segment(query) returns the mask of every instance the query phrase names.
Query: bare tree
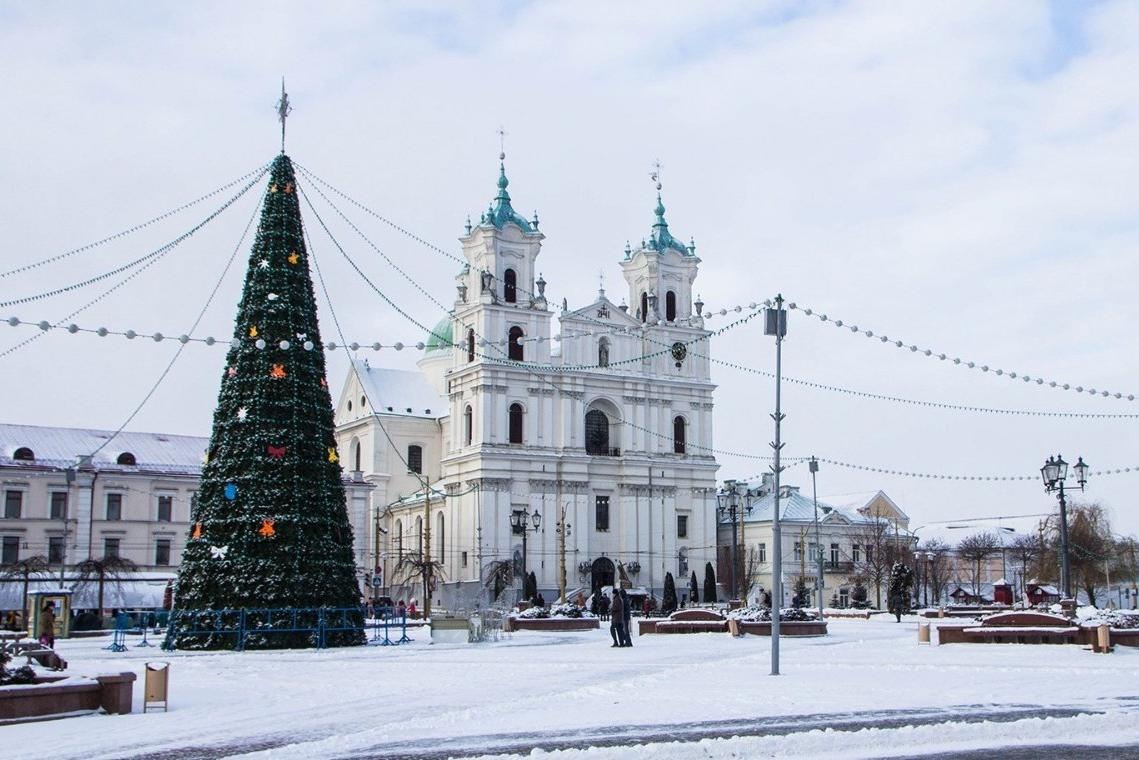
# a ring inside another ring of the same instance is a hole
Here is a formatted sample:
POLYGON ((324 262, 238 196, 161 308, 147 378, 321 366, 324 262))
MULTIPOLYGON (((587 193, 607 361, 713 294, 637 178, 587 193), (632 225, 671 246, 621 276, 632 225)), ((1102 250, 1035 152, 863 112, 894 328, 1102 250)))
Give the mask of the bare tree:
POLYGON ((740 597, 746 604, 757 584, 756 581, 759 574, 760 564, 757 550, 754 546, 747 549, 745 554, 738 557, 739 563, 737 575, 737 589, 740 597))
POLYGON ((496 560, 488 563, 483 570, 484 586, 490 594, 492 604, 508 588, 512 587, 514 580, 514 560, 496 560))
POLYGON ((923 555, 922 577, 928 586, 930 596, 935 604, 940 604, 941 600, 946 592, 950 577, 951 566, 950 555, 951 548, 945 543, 938 539, 928 539, 918 549, 923 555))
POLYGON ((888 579, 894 562, 901 554, 903 548, 902 541, 908 541, 908 536, 900 538, 897 526, 876 511, 852 537, 852 543, 858 547, 858 555, 852 554, 853 566, 852 581, 859 579, 873 588, 875 595, 875 606, 881 609, 881 594, 883 586, 888 579))
POLYGON ((961 540, 958 544, 956 552, 961 559, 967 562, 967 576, 971 585, 974 598, 980 600, 980 588, 983 575, 983 565, 988 558, 1000 552, 1001 546, 999 539, 994 533, 985 531, 971 535, 961 540))
POLYGON ((1015 563, 1020 567, 1021 574, 1020 594, 1027 602, 1027 582, 1030 569, 1039 556, 1041 551, 1040 543, 1037 536, 1026 534, 1021 534, 1016 536, 1007 549, 1015 563))
POLYGON ((48 573, 51 568, 47 557, 40 555, 35 555, 24 559, 0 565, 0 577, 9 580, 18 580, 22 582, 21 608, 24 610, 22 619, 26 622, 29 618, 27 604, 27 599, 30 583, 33 576, 42 576, 48 573))
POLYGON ((428 588, 433 578, 444 576, 444 567, 442 562, 437 560, 427 560, 420 554, 405 554, 398 561, 394 569, 394 576, 400 589, 414 593, 422 593, 424 599, 428 599, 428 588), (419 586, 420 591, 416 592, 416 585, 419 586))
POLYGON ((138 570, 138 566, 131 560, 115 555, 108 555, 98 558, 89 558, 79 563, 76 567, 79 578, 79 585, 85 585, 93 582, 97 584, 97 600, 99 615, 103 614, 104 608, 105 586, 109 581, 119 587, 124 577, 134 573, 138 570))
POLYGON ((1109 520, 1103 507, 1098 503, 1074 505, 1069 514, 1069 563, 1074 585, 1077 579, 1087 596, 1089 605, 1096 606, 1096 589, 1107 580, 1105 574, 1115 547, 1109 520))

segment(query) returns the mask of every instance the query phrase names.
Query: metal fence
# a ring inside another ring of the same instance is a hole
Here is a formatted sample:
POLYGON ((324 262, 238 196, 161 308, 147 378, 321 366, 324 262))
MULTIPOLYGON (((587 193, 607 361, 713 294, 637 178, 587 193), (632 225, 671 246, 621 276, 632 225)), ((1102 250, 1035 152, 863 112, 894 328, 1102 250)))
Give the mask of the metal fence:
POLYGON ((176 610, 170 613, 163 649, 170 650, 176 649, 178 640, 194 639, 225 643, 232 639, 232 649, 243 652, 251 643, 254 648, 305 644, 320 649, 328 648, 330 636, 359 632, 361 644, 366 626, 364 610, 361 606, 348 608, 265 608, 205 610, 176 610), (292 637, 292 642, 282 643, 278 637, 292 637))

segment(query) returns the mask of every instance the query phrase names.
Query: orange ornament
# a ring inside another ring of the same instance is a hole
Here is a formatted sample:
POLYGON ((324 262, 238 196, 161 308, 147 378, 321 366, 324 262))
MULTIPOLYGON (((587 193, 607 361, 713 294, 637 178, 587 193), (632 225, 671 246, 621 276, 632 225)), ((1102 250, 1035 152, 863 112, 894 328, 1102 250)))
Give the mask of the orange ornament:
POLYGON ((282 364, 273 364, 269 374, 274 379, 281 379, 286 378, 287 374, 282 364))
POLYGON ((296 265, 299 260, 299 255, 293 250, 287 258, 288 263, 292 265, 296 265))
POLYGON ((256 325, 252 325, 249 329, 249 337, 257 338, 258 334, 258 329, 256 325))
POLYGON ((275 521, 274 519, 263 519, 261 527, 258 532, 261 536, 266 538, 274 536, 276 532, 274 527, 275 521))
POLYGON ((276 193, 278 190, 278 186, 274 182, 269 189, 270 193, 276 193))
POLYGON ((197 539, 201 537, 202 531, 201 524, 200 522, 196 522, 193 529, 192 536, 193 539, 197 539))
POLYGON ((287 194, 291 194, 293 192, 294 186, 292 182, 288 182, 285 186, 284 192, 287 194))

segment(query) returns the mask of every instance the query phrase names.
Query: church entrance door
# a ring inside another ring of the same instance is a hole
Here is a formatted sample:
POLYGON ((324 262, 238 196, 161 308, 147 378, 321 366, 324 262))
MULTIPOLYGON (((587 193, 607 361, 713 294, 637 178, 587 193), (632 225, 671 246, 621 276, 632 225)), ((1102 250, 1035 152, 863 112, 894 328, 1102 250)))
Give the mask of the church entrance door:
POLYGON ((594 561, 592 565, 591 589, 594 594, 598 593, 602 587, 607 585, 612 586, 615 582, 615 567, 613 562, 604 556, 594 561))

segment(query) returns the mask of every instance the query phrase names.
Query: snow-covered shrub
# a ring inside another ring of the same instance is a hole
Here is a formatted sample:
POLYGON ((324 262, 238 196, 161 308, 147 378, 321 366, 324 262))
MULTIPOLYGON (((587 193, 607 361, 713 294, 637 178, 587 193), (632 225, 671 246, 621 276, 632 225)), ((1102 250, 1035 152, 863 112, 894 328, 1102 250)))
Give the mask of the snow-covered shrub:
POLYGON ((550 610, 545 607, 531 607, 517 614, 516 617, 523 619, 544 619, 550 617, 550 610))
MULTIPOLYGON (((747 606, 728 612, 728 618, 749 622, 771 622, 771 614, 769 608, 756 606, 747 606)), ((805 608, 783 608, 780 613, 780 621, 798 622, 815 621, 819 619, 817 610, 805 608)))
POLYGON ((1077 617, 1081 626, 1086 627, 1097 627, 1105 623, 1116 629, 1139 629, 1139 611, 1131 610, 1103 610, 1092 607, 1082 607, 1077 610, 1077 617))
POLYGON ((595 617, 583 608, 571 603, 554 604, 550 607, 531 607, 515 616, 519 618, 526 619, 569 618, 595 617))

